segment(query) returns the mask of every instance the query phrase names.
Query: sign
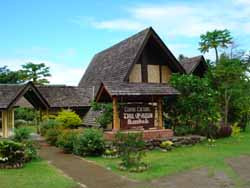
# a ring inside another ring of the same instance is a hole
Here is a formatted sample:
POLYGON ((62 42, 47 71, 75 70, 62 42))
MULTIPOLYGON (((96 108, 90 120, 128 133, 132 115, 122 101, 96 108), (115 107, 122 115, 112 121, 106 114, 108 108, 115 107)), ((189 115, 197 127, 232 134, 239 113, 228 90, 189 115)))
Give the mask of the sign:
POLYGON ((128 105, 122 106, 120 108, 120 117, 121 129, 129 129, 143 127, 144 129, 148 129, 152 127, 154 127, 154 107, 150 105, 146 104, 130 104, 132 105, 128 105))

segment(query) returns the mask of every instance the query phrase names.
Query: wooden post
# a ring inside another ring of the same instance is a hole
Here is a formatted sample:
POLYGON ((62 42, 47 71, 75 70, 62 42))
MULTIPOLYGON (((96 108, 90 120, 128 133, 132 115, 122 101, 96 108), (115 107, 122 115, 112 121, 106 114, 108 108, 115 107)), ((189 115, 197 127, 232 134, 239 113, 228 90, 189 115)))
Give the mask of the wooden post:
POLYGON ((117 98, 115 95, 113 98, 113 130, 116 131, 120 130, 119 113, 118 110, 118 103, 117 98))
POLYGON ((162 97, 158 98, 158 105, 157 103, 158 109, 158 125, 160 129, 164 129, 163 124, 163 118, 162 103, 162 97))
POLYGON ((8 112, 6 111, 2 111, 2 126, 3 138, 7 138, 8 136, 8 112))
POLYGON ((15 111, 13 108, 10 113, 11 113, 11 120, 12 124, 11 129, 14 130, 15 126, 15 111))

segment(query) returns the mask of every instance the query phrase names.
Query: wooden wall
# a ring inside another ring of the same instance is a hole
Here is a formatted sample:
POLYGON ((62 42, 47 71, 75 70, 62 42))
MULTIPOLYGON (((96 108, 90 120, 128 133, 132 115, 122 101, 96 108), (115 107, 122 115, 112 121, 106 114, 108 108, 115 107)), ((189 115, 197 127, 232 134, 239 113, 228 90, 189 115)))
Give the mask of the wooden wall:
POLYGON ((147 65, 148 81, 150 83, 160 83, 160 66, 158 65, 147 65))
POLYGON ((141 64, 135 64, 133 67, 133 68, 129 76, 129 82, 133 82, 138 83, 142 82, 142 75, 141 64))
POLYGON ((129 82, 133 82, 138 83, 142 82, 149 83, 167 83, 170 79, 172 72, 170 67, 169 67, 171 64, 171 60, 162 54, 162 50, 151 41, 151 42, 148 43, 143 51, 141 56, 138 62, 138 64, 135 64, 129 76, 129 82))
MULTIPOLYGON (((170 79, 172 73, 170 69, 169 69, 167 65, 153 65, 149 64, 148 66, 147 64, 147 69, 146 73, 147 75, 147 79, 146 79, 148 83, 168 83, 168 82, 170 79)), ((143 82, 142 79, 142 74, 146 74, 144 73, 143 73, 141 68, 141 64, 135 64, 130 74, 129 78, 129 82, 135 83, 139 83, 143 82)))
POLYGON ((161 68, 161 82, 164 83, 168 83, 169 79, 170 80, 172 72, 168 67, 167 65, 162 65, 161 68))

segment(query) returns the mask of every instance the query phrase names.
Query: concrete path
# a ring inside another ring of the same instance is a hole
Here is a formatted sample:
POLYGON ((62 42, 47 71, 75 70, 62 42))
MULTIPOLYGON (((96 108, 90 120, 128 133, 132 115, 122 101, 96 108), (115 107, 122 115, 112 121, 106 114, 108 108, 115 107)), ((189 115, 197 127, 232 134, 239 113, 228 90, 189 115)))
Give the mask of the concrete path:
POLYGON ((145 187, 140 183, 135 181, 129 180, 125 178, 115 174, 108 170, 97 165, 93 163, 71 154, 65 154, 59 149, 55 147, 49 145, 44 142, 41 142, 41 148, 39 152, 40 156, 44 159, 48 161, 67 175, 73 179, 81 185, 78 187, 97 188, 120 188, 141 187, 145 187))
MULTIPOLYGON (((169 176, 156 179, 150 182, 141 182, 130 180, 124 177, 122 177, 92 162, 83 159, 77 156, 70 154, 65 154, 59 149, 55 147, 48 145, 44 140, 40 139, 41 148, 39 151, 40 156, 44 159, 48 161, 60 170, 66 175, 70 177, 80 184, 77 188, 146 188, 178 188, 182 187, 189 188, 231 188, 235 186, 234 182, 227 176, 221 172, 217 172, 211 173, 208 169, 204 168, 191 170, 177 174, 169 176)), ((250 156, 243 156, 239 158, 234 158, 226 161, 232 167, 241 178, 244 182, 244 185, 239 187, 250 188, 249 174, 250 168, 250 156)))

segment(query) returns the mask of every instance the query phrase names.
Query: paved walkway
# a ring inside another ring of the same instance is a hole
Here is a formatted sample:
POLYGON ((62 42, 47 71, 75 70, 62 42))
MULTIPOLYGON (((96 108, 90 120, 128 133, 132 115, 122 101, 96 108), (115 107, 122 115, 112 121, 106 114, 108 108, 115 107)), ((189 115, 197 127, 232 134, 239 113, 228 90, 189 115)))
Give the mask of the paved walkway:
MULTIPOLYGON (((196 169, 166 177, 162 177, 154 180, 150 182, 139 182, 127 179, 116 174, 104 168, 93 163, 71 154, 65 154, 59 149, 55 147, 48 145, 44 140, 38 140, 41 144, 41 148, 39 152, 40 156, 51 163, 65 174, 75 180, 80 185, 76 188, 145 188, 178 188, 182 187, 189 188, 211 188, 209 187, 218 188, 231 188, 235 186, 234 182, 228 177, 224 173, 218 172, 213 173, 215 174, 210 174, 208 169, 204 168, 200 169, 196 169)), ((237 158, 233 159, 227 161, 230 165, 241 177, 241 178, 244 183, 239 187, 250 188, 249 174, 250 166, 250 156, 242 156, 241 158, 237 158)))
POLYGON ((55 147, 49 145, 44 142, 41 142, 41 148, 39 152, 40 156, 44 159, 47 160, 59 169, 65 173, 65 174, 81 184, 82 185, 78 187, 97 188, 120 188, 141 187, 145 187, 140 183, 135 181, 129 180, 113 173, 112 172, 93 163, 71 154, 65 154, 59 149, 55 147))

